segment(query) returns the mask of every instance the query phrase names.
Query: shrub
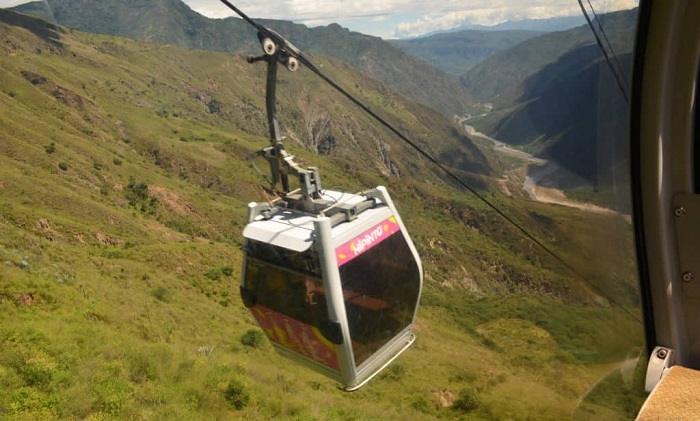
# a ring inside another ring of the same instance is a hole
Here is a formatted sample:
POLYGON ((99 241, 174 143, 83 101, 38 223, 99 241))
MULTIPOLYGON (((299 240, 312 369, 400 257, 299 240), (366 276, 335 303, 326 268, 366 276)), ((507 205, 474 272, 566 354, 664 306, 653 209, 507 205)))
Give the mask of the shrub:
POLYGON ((60 403, 59 398, 53 394, 42 393, 34 388, 30 387, 22 387, 15 390, 10 397, 9 408, 16 413, 29 412, 40 413, 48 418, 54 419, 58 419, 56 412, 56 408, 60 403))
POLYGON ((430 414, 434 413, 434 407, 432 403, 427 399, 423 397, 419 397, 412 402, 410 406, 415 410, 426 414, 430 414))
POLYGON ((106 378, 97 381, 92 384, 92 390, 93 406, 102 411, 110 415, 118 415, 127 404, 133 399, 134 391, 133 386, 129 383, 119 379, 106 378))
POLYGON ((241 343, 245 346, 257 349, 262 348, 265 342, 265 337, 262 331, 255 329, 250 329, 244 333, 241 338, 241 343))
POLYGON ((159 376, 159 371, 157 366, 150 355, 138 352, 129 356, 127 361, 128 363, 131 381, 137 383, 143 383, 149 381, 157 380, 159 376))
POLYGON ((470 412, 478 408, 481 404, 479 396, 477 391, 471 388, 465 388, 460 391, 458 398, 454 401, 452 405, 452 409, 457 410, 463 412, 470 412))
POLYGON ((221 277, 223 273, 221 269, 221 268, 216 267, 208 270, 204 275, 207 278, 211 280, 220 280, 221 277))
POLYGON ((234 408, 238 410, 245 408, 250 403, 251 399, 251 395, 245 384, 241 380, 237 379, 232 379, 228 384, 224 392, 224 396, 227 402, 234 408))
POLYGON ((58 165, 58 166, 61 170, 66 171, 68 170, 68 164, 64 162, 60 162, 58 165))
POLYGON ((127 187, 132 192, 135 199, 146 200, 148 197, 148 184, 144 183, 137 183, 134 177, 130 175, 127 187))
POLYGON ((137 182, 133 176, 130 177, 124 194, 130 205, 135 207, 145 214, 150 215, 154 215, 158 206, 158 201, 156 197, 149 197, 148 184, 144 182, 137 182))
POLYGON ((41 364, 34 364, 26 362, 17 367, 17 370, 27 385, 38 387, 48 387, 53 379, 53 371, 41 364))
POLYGON ((229 277, 233 275, 233 269, 229 266, 224 266, 222 267, 214 267, 210 269, 205 272, 204 276, 208 279, 216 281, 220 280, 222 276, 229 277))
POLYGON ((492 350, 498 351, 500 349, 497 344, 496 342, 489 338, 483 337, 482 336, 481 342, 484 346, 492 350))
POLYGON ((121 166, 122 164, 122 160, 118 158, 114 158, 113 163, 115 164, 113 165, 121 166))
POLYGON ((403 365, 395 363, 383 371, 379 378, 394 381, 399 381, 405 377, 405 370, 403 365))
POLYGON ((55 143, 53 142, 49 143, 51 144, 44 146, 46 153, 51 154, 53 154, 56 150, 55 143))
POLYGON ((170 302, 170 298, 171 294, 169 290, 163 286, 159 286, 151 291, 152 296, 160 301, 165 302, 170 302))

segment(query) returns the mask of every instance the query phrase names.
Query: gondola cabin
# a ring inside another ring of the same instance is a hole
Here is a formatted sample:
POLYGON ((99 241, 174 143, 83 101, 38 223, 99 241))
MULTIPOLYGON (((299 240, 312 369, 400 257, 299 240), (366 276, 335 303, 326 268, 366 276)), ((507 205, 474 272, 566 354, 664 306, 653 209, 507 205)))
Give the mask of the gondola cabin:
POLYGON ((385 367, 415 340, 412 328, 422 287, 423 273, 419 256, 385 188, 380 187, 360 195, 324 190, 319 201, 326 204, 326 209, 315 214, 278 206, 250 203, 248 223, 244 231, 246 241, 241 293, 243 300, 274 346, 281 354, 301 362, 341 383, 347 391, 357 389, 385 367))

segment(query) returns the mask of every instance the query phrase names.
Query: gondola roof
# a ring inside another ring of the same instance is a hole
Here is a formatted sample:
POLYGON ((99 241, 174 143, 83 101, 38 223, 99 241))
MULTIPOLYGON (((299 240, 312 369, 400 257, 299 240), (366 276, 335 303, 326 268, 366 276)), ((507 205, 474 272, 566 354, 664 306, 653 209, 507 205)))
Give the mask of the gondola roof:
MULTIPOLYGON (((294 251, 301 252, 308 250, 314 244, 314 221, 317 216, 283 208, 277 208, 277 210, 271 213, 270 218, 266 219, 260 216, 246 226, 243 233, 245 238, 262 242, 294 251)), ((365 200, 366 196, 343 192, 325 190, 320 198, 334 202, 338 205, 355 205, 365 200)), ((341 224, 335 228, 337 238, 344 238, 346 230, 350 235, 351 226, 346 224, 341 224)), ((382 208, 367 209, 368 216, 380 212, 382 208)))

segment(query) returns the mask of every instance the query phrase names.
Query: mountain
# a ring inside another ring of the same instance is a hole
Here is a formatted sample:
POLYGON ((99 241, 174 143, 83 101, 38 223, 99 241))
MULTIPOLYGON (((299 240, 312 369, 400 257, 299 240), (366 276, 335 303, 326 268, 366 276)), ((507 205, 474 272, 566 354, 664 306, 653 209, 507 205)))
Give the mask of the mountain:
MULTIPOLYGON (((629 419, 639 397, 631 392, 588 393, 609 370, 630 355, 630 346, 641 347, 641 325, 626 315, 637 303, 632 242, 619 235, 630 227, 622 217, 589 213, 498 194, 497 159, 487 147, 482 149, 434 110, 418 105, 340 61, 318 57, 318 63, 333 79, 347 81, 353 93, 448 166, 577 268, 588 281, 575 276, 480 201, 444 180, 445 176, 305 70, 280 75, 278 107, 288 150, 302 163, 320 167, 324 187, 355 191, 386 184, 420 253, 426 277, 416 330, 417 342, 359 392, 341 393, 333 382, 276 355, 238 296, 247 203, 271 199, 264 180, 246 158, 265 145, 264 66, 247 64, 243 56, 146 43, 59 27, 32 17, 0 10, 0 385, 0 419, 350 419, 425 420, 472 417, 490 419, 521 417, 564 419, 577 407, 610 419, 629 419), (631 409, 617 411, 615 401, 623 401, 631 409), (591 237, 603 242, 591 249, 591 237), (513 392, 537 389, 537 394, 513 392), (582 403, 581 396, 597 396, 582 403)), ((264 172, 266 163, 254 161, 264 172)))
MULTIPOLYGON (((546 66, 556 61, 563 55, 575 48, 596 42, 587 24, 567 31, 550 33, 528 40, 509 49, 500 52, 491 56, 465 74, 461 78, 462 83, 474 98, 482 102, 498 102, 500 96, 507 92, 515 89, 529 77, 540 71, 546 66)), ((613 46, 616 53, 621 54, 629 51, 631 47, 630 34, 633 34, 636 23, 636 10, 630 10, 600 15, 602 26, 606 29, 606 34, 613 46)))
POLYGON ((514 21, 507 21, 493 26, 479 28, 498 31, 513 30, 538 31, 547 32, 564 31, 585 24, 585 19, 582 15, 578 14, 574 16, 556 17, 540 19, 529 19, 514 21))
POLYGON ((465 30, 486 31, 522 31, 551 32, 567 30, 581 25, 585 23, 585 18, 580 14, 575 16, 559 17, 554 17, 542 19, 528 19, 512 21, 507 21, 494 25, 483 25, 473 24, 461 26, 447 30, 436 31, 423 35, 419 38, 429 37, 434 35, 465 31, 465 30))
MULTIPOLYGON (((44 2, 34 2, 12 8, 18 12, 55 20, 59 24, 91 32, 122 36, 137 40, 169 44, 182 47, 239 53, 261 53, 254 30, 239 18, 209 19, 193 11, 180 0, 135 0, 127 2, 115 2, 104 0, 47 0, 53 15, 49 16, 44 2)), ((378 38, 349 31, 336 24, 323 27, 311 28, 291 22, 261 19, 260 23, 278 32, 304 51, 338 59, 358 67, 366 74, 388 85, 419 102, 434 108, 450 118, 456 114, 462 114, 472 103, 465 89, 453 78, 378 38)))
POLYGON ((528 39, 542 34, 542 32, 521 30, 488 31, 484 30, 463 30, 463 31, 444 33, 423 37, 404 40, 393 40, 389 42, 406 52, 423 60, 451 75, 460 76, 488 57, 528 39))
MULTIPOLYGON (((627 108, 624 98, 597 45, 593 44, 574 49, 525 81, 521 87, 523 95, 518 98, 516 104, 506 108, 494 110, 492 118, 498 122, 488 131, 496 138, 514 145, 524 146, 531 150, 554 160, 567 170, 597 186, 608 185, 609 171, 624 162, 609 162, 609 157, 626 157, 627 121, 626 114, 615 111, 627 108)), ((631 67, 630 53, 615 58, 625 70, 631 67)), ((621 174, 616 180, 628 178, 627 174, 621 174)))
MULTIPOLYGON (((619 12, 600 16, 616 55, 607 63, 595 41, 586 42, 581 31, 589 27, 577 28, 561 33, 544 35, 538 39, 543 47, 538 49, 527 41, 485 62, 465 79, 474 81, 493 71, 500 83, 491 85, 490 96, 481 97, 493 103, 491 112, 471 122, 495 138, 522 147, 558 163, 571 176, 559 175, 559 185, 568 189, 589 185, 603 192, 615 183, 629 184, 627 170, 627 118, 625 97, 608 65, 621 69, 621 81, 628 91, 631 78, 631 52, 634 35, 633 12, 619 12), (496 65, 502 70, 497 73, 496 65)), ((629 203, 609 203, 602 203, 629 212, 629 203)))

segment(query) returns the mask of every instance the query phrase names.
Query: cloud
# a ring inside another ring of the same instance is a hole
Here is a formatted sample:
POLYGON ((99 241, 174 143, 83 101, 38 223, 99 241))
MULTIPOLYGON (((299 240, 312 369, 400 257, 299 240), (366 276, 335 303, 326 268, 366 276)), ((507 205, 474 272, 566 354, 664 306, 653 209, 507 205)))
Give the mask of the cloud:
MULTIPOLYGON (((543 0, 527 2, 513 2, 501 0, 493 0, 491 1, 476 1, 467 8, 455 8, 434 13, 427 14, 416 20, 401 23, 396 27, 395 36, 400 37, 407 37, 416 36, 440 30, 446 30, 467 25, 479 25, 490 26, 509 21, 516 21, 528 19, 542 19, 554 17, 576 16, 581 13, 578 3, 572 0, 563 1, 559 0, 543 0)), ((597 13, 602 13, 617 10, 630 9, 638 5, 638 0, 600 0, 591 2, 597 13)))
MULTIPOLYGON (((446 30, 469 24, 492 25, 509 20, 516 20, 578 15, 580 11, 576 0, 443 0, 439 2, 420 0, 322 0, 232 0, 234 4, 252 18, 260 17, 289 20, 310 25, 326 25, 334 22, 365 33, 387 37, 396 36, 406 37, 420 35, 438 30, 446 30)), ((221 18, 232 16, 232 12, 218 0, 182 0, 194 10, 208 17, 221 18)), ((598 13, 631 8, 638 4, 638 0, 590 0, 598 13)), ((26 0, 0 0, 0 7, 8 7, 27 2, 26 0)))
POLYGON ((383 15, 379 15, 371 18, 370 20, 373 22, 383 22, 388 20, 389 18, 389 16, 384 14, 383 15))
POLYGON ((415 36, 439 30, 446 30, 467 25, 477 25, 492 26, 508 21, 517 21, 527 19, 537 19, 564 16, 572 16, 580 12, 579 7, 575 6, 555 9, 544 7, 490 7, 473 10, 453 11, 437 15, 428 15, 412 22, 405 22, 398 25, 396 29, 396 36, 401 37, 415 36))
MULTIPOLYGON (((374 28, 366 22, 375 22, 375 35, 392 34, 399 37, 416 36, 439 30, 446 30, 469 24, 494 25, 510 20, 537 19, 565 16, 574 16, 580 14, 578 3, 574 0, 533 0, 529 1, 515 0, 443 0, 439 2, 433 2, 414 0, 361 0, 357 1, 337 0, 298 0, 260 1, 245 0, 234 3, 250 17, 261 17, 290 20, 311 26, 324 25, 335 22, 351 28, 361 25, 365 32, 374 28), (412 20, 397 22, 389 17, 398 15, 415 16, 412 20), (394 27, 387 27, 390 21, 394 27)), ((184 0, 193 9, 208 16, 222 17, 231 15, 228 9, 216 0, 184 0)), ((639 0, 592 0, 591 2, 598 13, 631 8, 637 6, 639 0)))
MULTIPOLYGON (((297 21, 321 21, 336 22, 361 18, 369 18, 395 12, 396 8, 392 5, 391 1, 380 2, 373 0, 365 0, 349 2, 341 0, 325 1, 302 0, 256 1, 244 0, 246 1, 233 1, 235 5, 250 17, 259 17, 297 21)), ((231 16, 232 12, 227 7, 217 0, 182 0, 194 10, 211 17, 222 17, 231 16)))

